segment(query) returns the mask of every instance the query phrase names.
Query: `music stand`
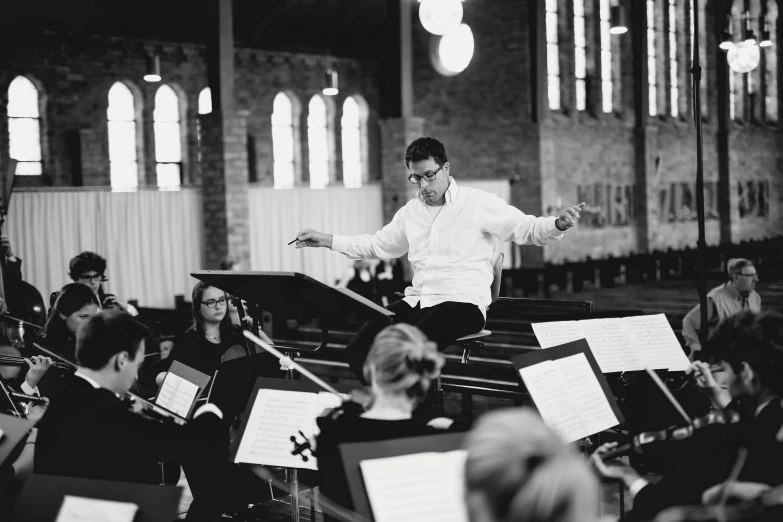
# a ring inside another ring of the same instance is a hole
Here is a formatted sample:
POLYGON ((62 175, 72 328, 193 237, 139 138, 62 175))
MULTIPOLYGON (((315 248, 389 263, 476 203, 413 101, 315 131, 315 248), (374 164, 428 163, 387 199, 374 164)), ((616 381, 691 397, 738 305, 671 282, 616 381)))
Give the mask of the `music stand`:
POLYGON ((280 369, 278 360, 273 356, 265 352, 230 360, 222 363, 213 380, 209 401, 219 407, 224 415, 224 419, 229 420, 233 419, 244 412, 250 398, 255 396, 254 390, 258 377, 265 377, 280 380, 286 375, 280 369))
POLYGON ((139 508, 133 522, 169 522, 176 518, 182 492, 182 488, 177 486, 166 486, 47 475, 34 474, 27 479, 10 517, 10 522, 55 522, 65 495, 96 499, 135 503, 139 508))
POLYGON ((191 276, 248 302, 257 305, 260 309, 281 317, 303 321, 318 319, 321 329, 321 342, 313 352, 327 346, 328 326, 331 320, 366 322, 381 320, 391 321, 393 313, 346 288, 334 288, 303 274, 292 272, 248 272, 226 271, 195 271, 191 276))
POLYGON ((374 519, 362 473, 360 467, 361 461, 421 453, 429 453, 433 452, 444 453, 460 449, 466 433, 448 433, 444 434, 429 435, 373 442, 352 443, 340 444, 339 449, 344 470, 353 503, 353 510, 370 520, 374 519))

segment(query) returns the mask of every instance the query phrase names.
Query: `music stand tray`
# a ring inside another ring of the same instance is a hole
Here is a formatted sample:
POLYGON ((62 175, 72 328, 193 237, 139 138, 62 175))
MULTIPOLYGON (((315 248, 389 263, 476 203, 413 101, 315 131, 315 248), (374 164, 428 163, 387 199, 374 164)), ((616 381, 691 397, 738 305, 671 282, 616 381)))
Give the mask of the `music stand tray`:
POLYGON ((281 317, 307 322, 318 319, 321 327, 321 343, 315 350, 326 347, 329 321, 334 320, 365 322, 384 320, 391 323, 393 313, 365 298, 345 288, 334 288, 303 274, 294 272, 249 272, 227 271, 198 271, 190 273, 193 277, 253 304, 270 313, 281 317))
POLYGON ((133 503, 140 507, 133 522, 169 522, 177 518, 177 513, 183 488, 176 486, 165 486, 57 476, 33 474, 27 479, 10 517, 10 522, 52 522, 56 520, 65 495, 105 500, 133 503))

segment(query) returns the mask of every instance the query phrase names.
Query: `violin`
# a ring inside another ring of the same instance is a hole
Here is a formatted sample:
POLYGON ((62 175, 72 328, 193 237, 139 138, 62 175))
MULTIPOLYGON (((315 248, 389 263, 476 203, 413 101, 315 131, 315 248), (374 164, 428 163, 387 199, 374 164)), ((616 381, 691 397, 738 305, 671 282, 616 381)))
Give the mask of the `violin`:
MULTIPOLYGON (((6 380, 17 378, 22 368, 27 366, 28 358, 22 357, 20 351, 13 346, 7 345, 0 345, 0 377, 6 380)), ((54 367, 66 370, 71 370, 70 366, 60 362, 55 361, 52 367, 54 367)))

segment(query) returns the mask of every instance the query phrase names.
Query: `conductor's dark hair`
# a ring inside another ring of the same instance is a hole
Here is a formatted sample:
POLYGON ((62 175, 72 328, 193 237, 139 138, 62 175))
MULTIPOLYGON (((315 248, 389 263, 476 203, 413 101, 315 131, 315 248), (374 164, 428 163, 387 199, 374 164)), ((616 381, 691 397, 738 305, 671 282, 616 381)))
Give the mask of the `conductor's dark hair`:
POLYGON ((152 336, 152 331, 125 311, 113 309, 108 309, 100 312, 84 321, 77 331, 76 342, 76 355, 77 363, 81 366, 95 370, 99 370, 105 367, 113 356, 123 352, 127 352, 131 361, 135 359, 140 344, 144 339, 152 336))
POLYGON ((427 136, 418 138, 410 143, 406 151, 404 160, 407 168, 409 168, 411 162, 416 162, 425 161, 431 158, 441 167, 448 161, 445 145, 436 138, 427 136))
POLYGON ((107 264, 106 259, 93 252, 85 251, 72 258, 69 264, 69 275, 73 281, 78 281, 81 275, 88 272, 93 271, 97 272, 99 274, 104 274, 107 268, 107 264))
POLYGON ((740 372, 743 363, 747 363, 758 377, 761 383, 777 395, 783 395, 783 322, 783 315, 774 311, 765 311, 760 313, 743 312, 728 318, 720 323, 708 341, 706 354, 712 361, 726 361, 736 373, 740 372))

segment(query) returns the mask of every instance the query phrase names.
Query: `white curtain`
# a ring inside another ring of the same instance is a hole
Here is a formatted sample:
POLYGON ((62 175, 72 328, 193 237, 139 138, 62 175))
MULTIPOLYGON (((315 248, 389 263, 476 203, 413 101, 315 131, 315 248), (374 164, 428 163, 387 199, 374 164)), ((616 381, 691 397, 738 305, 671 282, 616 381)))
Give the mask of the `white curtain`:
POLYGON ((355 188, 332 186, 322 189, 312 189, 308 187, 297 187, 289 189, 275 189, 271 187, 251 187, 249 194, 250 212, 250 247, 251 269, 255 271, 279 271, 300 272, 330 285, 334 284, 352 264, 351 260, 340 254, 324 249, 298 249, 287 245, 302 229, 311 228, 322 232, 344 235, 372 233, 383 227, 381 185, 373 184, 355 188))
POLYGON ((104 289, 122 300, 137 299, 142 307, 174 308, 174 295, 189 295, 196 281, 189 276, 190 271, 203 268, 202 212, 201 193, 194 188, 177 191, 142 190, 135 192, 121 192, 78 190, 50 190, 13 192, 6 229, 15 252, 23 261, 23 276, 43 294, 47 304, 49 293, 69 283, 68 264, 71 258, 83 251, 93 251, 107 259, 109 283, 104 283, 104 289))

